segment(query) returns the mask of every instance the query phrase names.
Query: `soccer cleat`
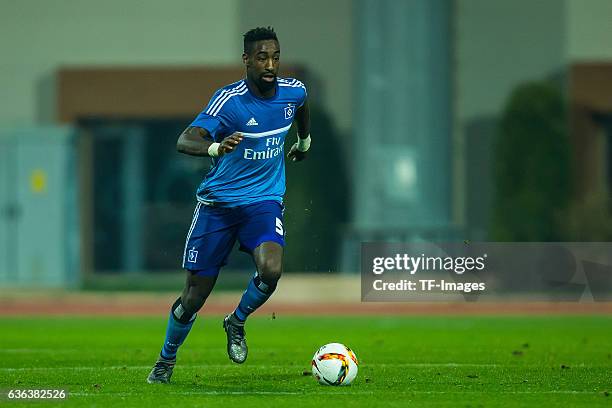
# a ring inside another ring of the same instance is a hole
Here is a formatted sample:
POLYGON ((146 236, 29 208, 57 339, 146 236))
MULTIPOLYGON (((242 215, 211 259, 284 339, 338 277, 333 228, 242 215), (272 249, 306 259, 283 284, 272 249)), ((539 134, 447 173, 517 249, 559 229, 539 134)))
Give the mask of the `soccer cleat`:
POLYGON ((167 359, 160 356, 155 364, 148 377, 147 382, 151 384, 156 383, 169 383, 176 362, 176 358, 172 359, 167 359))
POLYGON ((236 363, 242 363, 246 360, 248 352, 245 335, 246 335, 244 328, 244 322, 240 322, 232 313, 224 318, 223 326, 227 335, 227 352, 230 359, 231 360, 236 363))

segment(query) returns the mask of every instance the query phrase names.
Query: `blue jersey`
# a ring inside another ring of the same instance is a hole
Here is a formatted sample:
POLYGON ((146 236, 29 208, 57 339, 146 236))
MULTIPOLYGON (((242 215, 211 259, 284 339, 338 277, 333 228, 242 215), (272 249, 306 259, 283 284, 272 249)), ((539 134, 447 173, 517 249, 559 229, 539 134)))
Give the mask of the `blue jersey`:
POLYGON ((220 89, 215 93, 206 107, 190 125, 206 129, 217 143, 234 132, 242 132, 243 139, 233 152, 214 159, 212 167, 197 191, 197 201, 229 207, 240 206, 270 200, 281 202, 285 192, 284 143, 285 137, 294 119, 296 109, 303 105, 307 96, 305 86, 300 81, 290 78, 277 78, 275 96, 266 99, 257 97, 249 90, 246 80, 242 80, 220 89))

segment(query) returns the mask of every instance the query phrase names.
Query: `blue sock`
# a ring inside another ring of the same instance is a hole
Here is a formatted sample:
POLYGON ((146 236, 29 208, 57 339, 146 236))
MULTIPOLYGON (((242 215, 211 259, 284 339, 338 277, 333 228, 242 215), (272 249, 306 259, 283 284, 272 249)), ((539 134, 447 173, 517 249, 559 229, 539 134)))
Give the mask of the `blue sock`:
POLYGON ((235 309, 234 314, 240 321, 245 321, 249 315, 266 302, 275 290, 276 286, 270 286, 261 281, 258 275, 255 275, 253 279, 249 283, 246 290, 243 294, 238 307, 235 309))
POLYGON ((168 359, 173 359, 176 357, 177 351, 186 338, 192 327, 196 317, 196 313, 189 317, 186 314, 179 299, 173 307, 169 317, 164 345, 161 351, 161 357, 168 359))

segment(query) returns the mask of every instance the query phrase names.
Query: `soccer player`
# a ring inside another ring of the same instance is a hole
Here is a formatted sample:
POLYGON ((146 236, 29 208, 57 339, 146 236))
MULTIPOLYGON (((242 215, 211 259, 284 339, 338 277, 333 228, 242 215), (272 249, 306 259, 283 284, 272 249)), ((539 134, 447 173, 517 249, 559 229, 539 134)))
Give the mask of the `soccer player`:
POLYGON ((212 157, 212 167, 197 190, 197 203, 187 236, 183 257, 183 267, 186 271, 186 283, 181 295, 172 306, 168 322, 165 341, 157 361, 148 377, 148 383, 169 383, 175 363, 177 351, 189 333, 198 312, 210 294, 236 240, 240 243, 240 249, 252 255, 256 268, 255 273, 235 310, 224 318, 223 326, 227 336, 227 353, 232 362, 243 363, 247 357, 247 347, 244 327, 247 317, 268 300, 274 291, 281 276, 284 240, 283 215, 283 196, 285 192, 284 139, 294 120, 297 124, 298 138, 286 156, 295 163, 304 159, 311 143, 309 111, 305 86, 297 79, 277 77, 280 58, 280 48, 277 36, 272 27, 251 29, 244 36, 244 49, 242 60, 246 68, 246 78, 218 90, 205 108, 178 138, 177 151, 190 155, 212 157))

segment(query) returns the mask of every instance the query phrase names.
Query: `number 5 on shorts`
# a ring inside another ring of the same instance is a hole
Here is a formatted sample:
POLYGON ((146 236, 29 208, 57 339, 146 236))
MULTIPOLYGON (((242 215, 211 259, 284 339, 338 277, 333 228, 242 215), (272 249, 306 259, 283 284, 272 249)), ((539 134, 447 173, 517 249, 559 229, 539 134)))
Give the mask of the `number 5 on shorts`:
POLYGON ((282 236, 284 235, 284 232, 282 222, 277 216, 276 218, 276 227, 275 232, 282 236))

